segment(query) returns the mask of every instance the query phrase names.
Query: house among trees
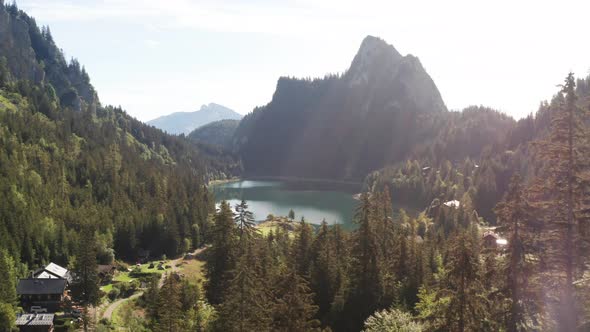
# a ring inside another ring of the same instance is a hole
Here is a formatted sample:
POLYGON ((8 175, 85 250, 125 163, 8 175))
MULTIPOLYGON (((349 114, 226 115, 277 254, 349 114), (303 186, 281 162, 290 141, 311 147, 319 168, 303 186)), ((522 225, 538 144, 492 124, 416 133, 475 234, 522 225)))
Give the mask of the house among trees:
POLYGON ((54 314, 42 313, 44 314, 24 314, 19 316, 16 321, 16 325, 20 332, 50 332, 54 331, 54 326, 53 322, 54 318, 54 314))
POLYGON ((116 271, 116 267, 112 264, 107 264, 109 265, 98 265, 97 269, 98 271, 98 277, 102 280, 107 280, 112 279, 116 271))
POLYGON ((17 286, 17 293, 20 298, 21 305, 26 311, 30 311, 31 307, 37 306, 47 310, 47 312, 55 312, 59 310, 67 294, 66 293, 67 279, 49 278, 42 279, 40 278, 30 278, 28 279, 20 279, 17 286))
POLYGON ((42 279, 62 279, 66 280, 68 284, 71 283, 72 279, 71 273, 67 269, 56 264, 52 262, 46 266, 42 268, 36 270, 33 274, 33 278, 42 279))
POLYGON ((508 242, 506 239, 502 238, 496 233, 492 230, 489 230, 485 231, 482 237, 484 247, 486 248, 495 249, 499 247, 504 246, 508 244, 508 242))
POLYGON ((448 207, 453 207, 457 209, 460 207, 460 201, 456 200, 452 200, 444 203, 443 204, 448 207))

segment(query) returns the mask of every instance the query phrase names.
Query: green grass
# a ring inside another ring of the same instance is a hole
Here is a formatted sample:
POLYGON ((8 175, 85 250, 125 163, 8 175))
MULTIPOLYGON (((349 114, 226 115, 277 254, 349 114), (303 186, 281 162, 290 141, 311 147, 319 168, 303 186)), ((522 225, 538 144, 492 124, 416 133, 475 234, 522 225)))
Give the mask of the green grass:
POLYGON ((100 287, 100 290, 106 293, 107 295, 113 288, 113 284, 111 283, 109 284, 108 284, 104 286, 100 287))
MULTIPOLYGON (((103 286, 100 289, 107 294, 112 290, 114 284, 119 283, 128 283, 137 280, 137 278, 132 277, 130 271, 117 271, 111 283, 103 286)), ((152 273, 160 275, 168 270, 158 270, 158 265, 161 260, 157 260, 155 261, 146 263, 141 265, 140 269, 142 273, 152 273), (150 263, 154 264, 154 268, 149 268, 150 263)), ((163 261, 165 266, 171 262, 167 260, 163 261)), ((129 267, 133 270, 137 266, 133 265, 129 267)))
POLYGON ((134 280, 129 274, 131 272, 119 272, 113 279, 113 281, 120 282, 130 282, 134 280))
POLYGON ((198 260, 192 259, 194 260, 189 260, 184 263, 179 269, 185 276, 190 283, 197 284, 202 288, 205 279, 203 271, 205 263, 204 261, 198 260))

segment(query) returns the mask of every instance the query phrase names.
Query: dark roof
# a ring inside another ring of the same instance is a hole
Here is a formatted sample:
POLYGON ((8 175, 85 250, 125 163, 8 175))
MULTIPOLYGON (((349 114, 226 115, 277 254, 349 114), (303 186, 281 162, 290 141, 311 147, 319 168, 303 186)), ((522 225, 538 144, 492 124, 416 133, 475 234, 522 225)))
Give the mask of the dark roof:
POLYGON ((24 314, 18 317, 15 323, 16 326, 53 326, 54 314, 42 313, 44 314, 24 314))
POLYGON ((22 295, 45 294, 62 294, 66 287, 66 279, 36 279, 20 279, 17 288, 17 294, 22 295))
POLYGON ((99 273, 109 273, 116 269, 117 268, 113 265, 98 265, 97 269, 99 273))

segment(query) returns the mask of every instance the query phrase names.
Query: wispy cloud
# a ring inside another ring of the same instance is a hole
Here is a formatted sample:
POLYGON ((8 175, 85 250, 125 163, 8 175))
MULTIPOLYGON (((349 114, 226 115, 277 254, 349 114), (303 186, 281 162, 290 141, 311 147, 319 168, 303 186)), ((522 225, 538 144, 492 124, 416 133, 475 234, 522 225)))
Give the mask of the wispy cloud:
POLYGON ((34 16, 42 18, 47 22, 122 20, 140 23, 151 29, 189 28, 209 31, 298 35, 312 32, 335 31, 345 32, 359 25, 372 26, 381 19, 381 10, 375 11, 372 16, 366 15, 364 18, 358 8, 349 4, 334 8, 329 6, 316 6, 313 2, 305 1, 270 2, 249 4, 238 2, 171 0, 164 1, 146 0, 113 0, 91 1, 58 0, 49 2, 36 0, 22 0, 18 3, 34 16))
POLYGON ((149 39, 148 39, 144 41, 144 44, 149 48, 157 48, 160 44, 160 42, 155 40, 149 39))

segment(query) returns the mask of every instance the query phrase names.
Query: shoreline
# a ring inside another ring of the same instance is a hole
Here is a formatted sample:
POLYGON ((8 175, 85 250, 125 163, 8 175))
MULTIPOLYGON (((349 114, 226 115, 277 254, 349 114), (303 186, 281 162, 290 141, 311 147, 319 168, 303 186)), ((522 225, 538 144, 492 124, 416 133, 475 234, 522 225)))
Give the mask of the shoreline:
POLYGON ((236 177, 234 178, 219 180, 212 180, 207 183, 207 186, 229 183, 233 182, 237 182, 242 180, 244 179, 236 177))
POLYGON ((316 178, 314 178, 288 177, 290 176, 248 176, 240 179, 241 180, 274 180, 290 182, 297 182, 295 181, 304 182, 326 183, 333 184, 356 185, 362 185, 363 183, 362 181, 342 180, 316 178))

